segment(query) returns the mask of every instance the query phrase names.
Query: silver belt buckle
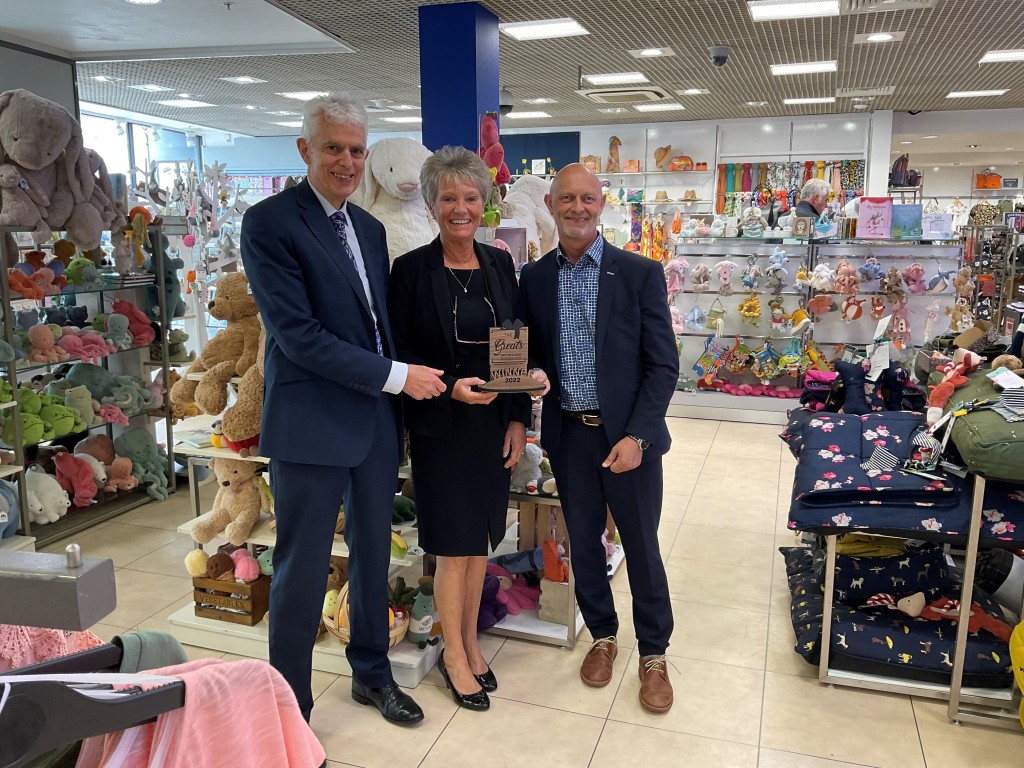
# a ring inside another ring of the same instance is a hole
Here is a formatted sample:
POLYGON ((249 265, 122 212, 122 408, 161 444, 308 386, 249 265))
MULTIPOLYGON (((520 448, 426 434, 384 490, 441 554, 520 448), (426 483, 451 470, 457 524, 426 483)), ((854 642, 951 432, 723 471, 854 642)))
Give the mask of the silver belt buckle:
POLYGON ((589 414, 580 414, 581 420, 584 425, 591 426, 600 426, 601 422, 601 417, 589 414))

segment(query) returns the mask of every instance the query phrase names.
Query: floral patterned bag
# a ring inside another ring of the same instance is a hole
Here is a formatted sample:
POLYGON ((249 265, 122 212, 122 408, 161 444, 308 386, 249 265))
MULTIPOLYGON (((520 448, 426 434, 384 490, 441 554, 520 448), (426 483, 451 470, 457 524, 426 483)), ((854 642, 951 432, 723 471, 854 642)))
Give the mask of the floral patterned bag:
POLYGON ((725 357, 729 352, 729 348, 713 335, 707 338, 704 351, 694 364, 692 368, 695 373, 700 377, 710 377, 720 368, 724 361, 725 357))

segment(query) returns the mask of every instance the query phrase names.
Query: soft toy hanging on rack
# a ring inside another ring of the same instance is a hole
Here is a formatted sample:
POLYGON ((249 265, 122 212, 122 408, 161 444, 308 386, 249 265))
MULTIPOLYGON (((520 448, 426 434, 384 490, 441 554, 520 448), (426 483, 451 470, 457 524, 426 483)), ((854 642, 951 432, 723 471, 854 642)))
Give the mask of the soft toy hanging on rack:
POLYGON ((889 302, 895 305, 905 302, 906 298, 906 293, 903 287, 902 278, 898 269, 894 266, 889 268, 888 272, 881 282, 880 286, 880 290, 886 297, 889 302))
POLYGON ((723 335, 724 331, 724 318, 726 311, 719 299, 715 298, 707 313, 705 324, 705 328, 712 331, 717 336, 723 335))
POLYGON ((789 317, 786 313, 783 304, 783 298, 777 295, 768 302, 770 310, 770 323, 772 330, 783 334, 787 329, 787 324, 789 317))
POLYGON ((796 285, 803 287, 808 287, 810 284, 810 274, 807 267, 807 263, 805 261, 801 261, 800 265, 797 270, 794 281, 796 285))
POLYGON ((905 301, 896 304, 893 309, 893 315, 891 325, 891 337, 898 349, 902 350, 909 349, 912 344, 912 334, 910 326, 909 315, 911 311, 908 307, 905 301))
POLYGON ((845 322, 849 323, 855 320, 860 319, 863 313, 863 306, 866 301, 865 299, 859 299, 854 295, 848 295, 842 302, 840 311, 845 322))
POLYGON ((778 373, 778 363, 781 356, 772 348, 771 341, 766 339, 762 348, 752 354, 750 369, 753 374, 759 379, 762 384, 767 385, 778 373))
POLYGON ((952 270, 944 271, 940 269, 928 282, 927 289, 929 293, 944 293, 951 284, 951 277, 956 270, 952 270))
POLYGON ((953 305, 945 310, 945 314, 950 317, 950 329, 955 332, 960 333, 974 326, 974 317, 970 307, 969 299, 960 296, 953 305))
POLYGON ((881 281, 885 276, 885 270, 877 259, 873 256, 869 255, 866 259, 865 263, 858 267, 857 270, 860 275, 863 282, 868 283, 875 281, 881 281))
POLYGON ((884 314, 885 310, 885 306, 884 302, 880 296, 876 295, 871 297, 871 302, 870 317, 875 320, 879 320, 884 314))
POLYGON ((840 261, 837 267, 834 285, 837 292, 843 294, 857 294, 860 288, 860 283, 856 269, 852 267, 845 259, 840 261))
POLYGON ((665 265, 665 269, 669 302, 673 302, 678 294, 682 292, 690 266, 689 262, 684 258, 678 256, 669 260, 665 265))
POLYGON ((744 269, 742 274, 741 281, 745 288, 752 291, 757 290, 759 280, 763 275, 756 263, 757 259, 757 255, 751 255, 747 257, 747 265, 744 269))
POLYGON ((953 285, 959 297, 970 300, 974 293, 976 284, 972 277, 972 269, 966 266, 961 268, 956 278, 953 279, 953 285))
POLYGON ((923 265, 918 262, 913 262, 902 271, 902 277, 907 286, 909 293, 915 295, 921 294, 928 290, 928 285, 925 276, 925 271, 923 265))
POLYGON ((705 329, 705 324, 707 320, 707 315, 700 307, 695 298, 693 305, 687 314, 684 322, 687 327, 694 331, 700 331, 705 329))
POLYGON ((695 292, 704 292, 709 289, 710 279, 710 270, 708 266, 704 264, 699 264, 691 270, 691 283, 695 292))
POLYGON ((808 302, 807 309, 815 320, 820 319, 831 311, 838 309, 834 306, 832 294, 827 293, 823 293, 813 296, 808 302))
POLYGON ((739 303, 738 311, 743 321, 744 322, 756 327, 760 325, 761 317, 761 305, 759 296, 752 294, 739 303))
POLYGON ((787 283, 788 271, 784 266, 788 261, 786 254, 781 248, 775 248, 769 259, 769 266, 765 269, 766 285, 771 288, 773 293, 779 294, 787 283))
POLYGON ((732 295, 733 291, 731 281, 734 275, 739 268, 737 264, 728 260, 723 260, 715 264, 714 270, 721 284, 718 293, 723 296, 727 296, 732 295))
POLYGON ((836 273, 827 262, 822 261, 816 264, 809 277, 809 284, 811 288, 817 291, 829 292, 833 291, 836 273))

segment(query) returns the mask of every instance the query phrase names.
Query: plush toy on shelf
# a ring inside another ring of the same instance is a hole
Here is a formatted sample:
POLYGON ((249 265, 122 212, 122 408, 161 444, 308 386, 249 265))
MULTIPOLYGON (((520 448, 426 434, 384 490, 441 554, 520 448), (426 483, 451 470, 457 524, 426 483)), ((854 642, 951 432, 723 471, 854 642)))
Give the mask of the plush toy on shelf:
POLYGON ((928 409, 926 413, 926 420, 929 425, 933 425, 941 418, 945 407, 951 398, 955 389, 969 382, 967 376, 977 370, 984 361, 979 355, 964 349, 957 349, 954 354, 952 362, 942 369, 944 377, 941 382, 932 389, 928 398, 928 409))
POLYGON ((957 299, 954 305, 946 308, 945 314, 950 317, 950 327, 952 331, 960 333, 970 328, 974 325, 974 317, 968 299, 962 297, 957 299))
POLYGON ((167 458, 146 430, 135 429, 123 433, 115 439, 114 444, 117 454, 130 459, 133 467, 132 473, 146 488, 147 494, 158 501, 168 497, 167 458))
POLYGON ((118 299, 113 302, 112 308, 114 313, 127 317, 129 321, 129 331, 132 337, 134 346, 146 346, 154 341, 156 334, 148 317, 133 303, 122 299, 118 299))
POLYGON ((918 262, 914 262, 905 268, 902 272, 902 277, 910 293, 915 295, 924 293, 929 288, 925 276, 925 268, 918 262))
POLYGON ((972 272, 970 267, 962 267, 956 278, 953 279, 953 285, 959 297, 970 300, 972 298, 975 290, 975 282, 972 278, 972 272))
POLYGON ((767 220, 763 217, 761 209, 755 206, 745 209, 741 218, 740 223, 743 237, 762 237, 768 226, 767 220))
POLYGON ((502 204, 502 217, 516 219, 521 227, 526 228, 527 256, 532 262, 554 249, 557 243, 557 234, 554 219, 543 200, 550 190, 550 181, 527 173, 511 184, 502 204))
POLYGON ((260 333, 256 363, 246 371, 237 387, 236 402, 225 411, 222 418, 222 427, 224 440, 227 446, 244 458, 258 455, 258 448, 261 426, 264 392, 264 368, 265 328, 260 320, 260 333))
POLYGON ((69 453, 61 453, 54 456, 54 460, 56 468, 56 477, 62 488, 71 496, 73 505, 80 508, 91 506, 97 492, 93 471, 88 462, 69 453))
POLYGON ((704 292, 708 290, 710 285, 710 277, 711 273, 709 267, 704 264, 698 264, 691 272, 691 284, 695 292, 704 292))
POLYGON ((238 547, 244 544, 259 521, 261 510, 267 502, 258 481, 263 465, 257 462, 232 459, 215 458, 209 465, 216 476, 219 488, 210 515, 196 524, 192 530, 192 539, 201 544, 206 544, 223 531, 230 542, 238 547))
POLYGON ((112 313, 106 317, 104 325, 105 331, 102 336, 117 351, 122 351, 130 349, 134 346, 134 341, 130 331, 130 321, 127 315, 116 313, 112 313))
POLYGON ((29 519, 34 523, 41 524, 54 522, 66 515, 71 505, 71 501, 67 493, 61 486, 56 477, 48 474, 38 467, 30 467, 25 473, 27 490, 37 500, 34 504, 30 498, 29 507, 30 512, 29 519), (36 506, 40 507, 38 513, 31 512, 36 506))
MULTIPOLYGON (((177 273, 185 267, 184 259, 170 256, 170 245, 168 237, 161 232, 154 231, 154 235, 149 239, 157 241, 146 249, 149 257, 144 264, 146 271, 154 275, 158 282, 156 253, 158 248, 162 254, 163 276, 163 289, 167 317, 176 318, 185 316, 186 308, 181 293, 181 284, 177 273)), ((160 291, 159 282, 146 287, 146 307, 150 318, 160 320, 160 291)))
POLYGON ((410 609, 410 623, 405 639, 423 649, 428 645, 436 645, 439 641, 440 628, 435 625, 433 618, 435 608, 434 597, 434 585, 432 577, 426 576, 419 579, 419 590, 410 609))
POLYGON ((870 315, 872 319, 877 320, 881 319, 885 312, 885 306, 884 301, 877 295, 871 297, 871 304, 870 315))
POLYGON ((512 473, 510 484, 511 492, 525 493, 529 484, 537 482, 542 475, 540 467, 543 456, 543 451, 537 444, 527 443, 520 459, 512 473))
POLYGON ((727 217, 723 214, 717 214, 710 225, 711 235, 713 237, 723 237, 726 231, 727 217))
POLYGON ((105 492, 114 492, 124 490, 131 490, 137 487, 139 483, 138 479, 132 475, 132 463, 130 459, 123 457, 117 457, 110 465, 107 471, 107 481, 103 489, 105 492))
POLYGON ((667 288, 669 301, 673 301, 678 294, 682 292, 690 266, 689 261, 682 257, 676 257, 671 259, 666 263, 664 268, 666 275, 667 288))

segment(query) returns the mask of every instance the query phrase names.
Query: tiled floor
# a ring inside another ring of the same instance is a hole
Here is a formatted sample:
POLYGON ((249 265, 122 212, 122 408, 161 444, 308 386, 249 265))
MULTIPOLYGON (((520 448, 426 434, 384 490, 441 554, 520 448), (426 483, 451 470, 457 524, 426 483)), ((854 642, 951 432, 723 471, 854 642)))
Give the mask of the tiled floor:
MULTIPOLYGON (((668 715, 650 716, 637 705, 637 661, 625 568, 619 570, 612 583, 622 619, 621 646, 613 683, 605 689, 588 689, 578 679, 578 666, 586 650, 587 632, 575 651, 487 635, 482 645, 501 684, 488 714, 457 710, 434 669, 412 693, 428 715, 421 727, 401 731, 349 698, 350 679, 315 672, 313 726, 333 765, 390 768, 488 765, 614 768, 625 765, 712 768, 838 768, 849 766, 909 768, 1015 767, 1024 765, 1024 737, 1015 733, 949 725, 942 702, 818 685, 814 670, 793 653, 784 570, 776 548, 794 541, 784 528, 794 462, 777 437, 778 427, 670 419, 675 446, 665 462, 665 506, 660 536, 669 579, 676 626, 669 651, 676 701, 668 715)), ((189 515, 187 494, 181 493, 167 502, 135 511, 78 538, 86 553, 114 558, 120 606, 96 631, 104 637, 134 626, 168 630, 167 615, 189 602, 191 587, 181 564, 190 542, 174 528, 189 515)), ((188 648, 191 656, 220 655, 200 648, 188 648)))

